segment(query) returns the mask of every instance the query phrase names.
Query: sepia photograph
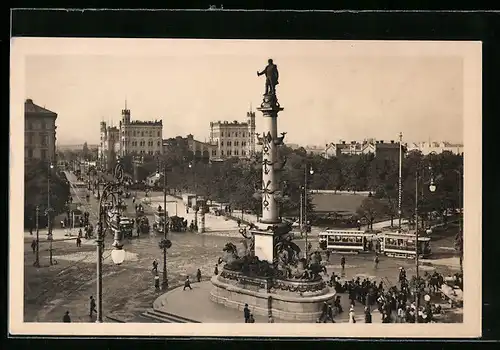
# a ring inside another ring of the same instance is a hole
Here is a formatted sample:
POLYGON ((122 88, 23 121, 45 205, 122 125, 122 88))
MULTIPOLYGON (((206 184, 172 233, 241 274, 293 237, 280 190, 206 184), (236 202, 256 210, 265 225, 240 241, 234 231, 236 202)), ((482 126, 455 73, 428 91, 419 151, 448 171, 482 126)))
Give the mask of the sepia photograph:
POLYGON ((143 335, 373 337, 464 337, 481 336, 481 42, 132 39, 55 38, 13 38, 11 42, 11 133, 9 265, 9 326, 11 334, 80 335, 143 335))

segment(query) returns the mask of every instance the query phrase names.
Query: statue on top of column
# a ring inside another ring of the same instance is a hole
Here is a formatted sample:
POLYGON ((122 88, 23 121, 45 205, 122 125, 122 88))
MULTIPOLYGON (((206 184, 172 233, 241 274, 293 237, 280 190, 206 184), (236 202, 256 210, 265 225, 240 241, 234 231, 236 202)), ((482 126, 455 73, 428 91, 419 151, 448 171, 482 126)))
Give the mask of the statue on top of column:
POLYGON ((257 72, 257 75, 260 76, 265 74, 266 78, 265 91, 265 95, 275 95, 276 91, 276 87, 279 83, 278 81, 279 75, 277 67, 278 66, 274 64, 272 59, 268 59, 268 65, 261 72, 257 72))

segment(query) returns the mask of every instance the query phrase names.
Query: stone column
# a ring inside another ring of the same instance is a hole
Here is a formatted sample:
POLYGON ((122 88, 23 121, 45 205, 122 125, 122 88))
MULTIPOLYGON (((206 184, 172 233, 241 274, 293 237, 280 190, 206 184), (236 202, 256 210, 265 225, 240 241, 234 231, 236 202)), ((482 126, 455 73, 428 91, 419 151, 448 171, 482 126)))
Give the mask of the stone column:
POLYGON ((275 94, 264 95, 262 105, 257 109, 263 113, 264 121, 264 131, 263 135, 258 135, 259 144, 262 148, 262 187, 261 191, 262 197, 262 217, 259 223, 257 223, 257 229, 252 231, 255 241, 254 247, 256 256, 261 260, 272 262, 274 258, 274 252, 275 236, 284 234, 289 231, 288 226, 281 223, 278 213, 278 205, 276 199, 278 193, 279 185, 278 171, 280 166, 278 159, 278 147, 282 142, 284 137, 284 133, 278 137, 277 122, 278 113, 284 109, 279 104, 275 94))

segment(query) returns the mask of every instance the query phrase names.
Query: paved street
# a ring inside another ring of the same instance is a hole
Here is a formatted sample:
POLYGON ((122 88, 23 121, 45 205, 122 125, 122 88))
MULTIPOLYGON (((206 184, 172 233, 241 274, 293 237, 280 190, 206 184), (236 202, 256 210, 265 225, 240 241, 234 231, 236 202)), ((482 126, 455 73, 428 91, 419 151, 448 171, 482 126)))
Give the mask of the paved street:
MULTIPOLYGON (((25 232, 25 321, 52 322, 61 320, 65 311, 69 310, 73 322, 90 322, 88 299, 96 290, 96 250, 94 240, 83 240, 82 247, 77 248, 73 238, 68 241, 67 231, 60 229, 54 229, 53 258, 58 264, 49 267, 49 244, 44 238, 47 232, 40 230, 40 268, 33 267, 34 255, 30 247, 32 236, 25 232)), ((124 248, 127 253, 126 261, 120 266, 113 265, 109 257, 112 237, 107 235, 105 245, 103 276, 103 303, 104 315, 111 315, 125 321, 137 320, 138 315, 151 306, 154 300, 162 293, 155 292, 151 270, 153 258, 158 260, 160 271, 162 267, 162 251, 158 248, 159 237, 153 233, 126 241, 124 248)), ((226 242, 230 241, 237 244, 241 239, 211 235, 204 235, 188 233, 168 233, 173 246, 168 252, 167 268, 170 287, 179 286, 188 274, 194 279, 196 271, 199 267, 205 279, 209 279, 212 275, 215 264, 226 242)), ((374 269, 371 255, 346 255, 346 276, 366 275, 378 277, 388 277, 390 282, 395 283, 399 266, 404 266, 410 275, 415 271, 413 261, 381 257, 378 269, 374 269)), ((86 203, 84 189, 73 191, 75 201, 80 201, 91 214, 91 220, 95 227, 98 201, 93 197, 86 203)), ((453 253, 445 249, 449 242, 433 242, 433 250, 448 259, 453 253)), ((331 255, 328 272, 334 271, 340 273, 340 255, 331 255)), ((211 215, 207 218, 207 225, 235 225, 235 222, 220 222, 218 217, 211 215)), ((175 203, 171 203, 168 208, 170 213, 175 213, 175 203)), ((447 268, 437 266, 438 272, 449 273, 447 268)), ((185 209, 178 200, 178 212, 185 209)), ((305 245, 305 240, 296 240, 299 245, 305 245)), ((313 247, 317 245, 317 239, 312 239, 313 247)), ((131 198, 126 203, 132 208, 131 198)), ((422 271, 430 268, 422 266, 422 271)), ((209 303, 208 294, 205 301, 209 303)))

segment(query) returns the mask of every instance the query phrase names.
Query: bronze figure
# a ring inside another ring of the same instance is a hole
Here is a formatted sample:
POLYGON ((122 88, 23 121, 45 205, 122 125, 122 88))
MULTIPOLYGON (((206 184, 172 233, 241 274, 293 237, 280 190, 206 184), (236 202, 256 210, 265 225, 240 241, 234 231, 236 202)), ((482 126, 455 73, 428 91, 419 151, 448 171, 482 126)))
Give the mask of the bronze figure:
POLYGON ((263 71, 259 72, 257 72, 257 75, 260 76, 265 74, 266 78, 265 91, 265 95, 274 95, 276 92, 276 87, 279 83, 278 81, 279 75, 277 67, 278 66, 274 64, 272 59, 268 59, 268 65, 265 67, 263 71))

